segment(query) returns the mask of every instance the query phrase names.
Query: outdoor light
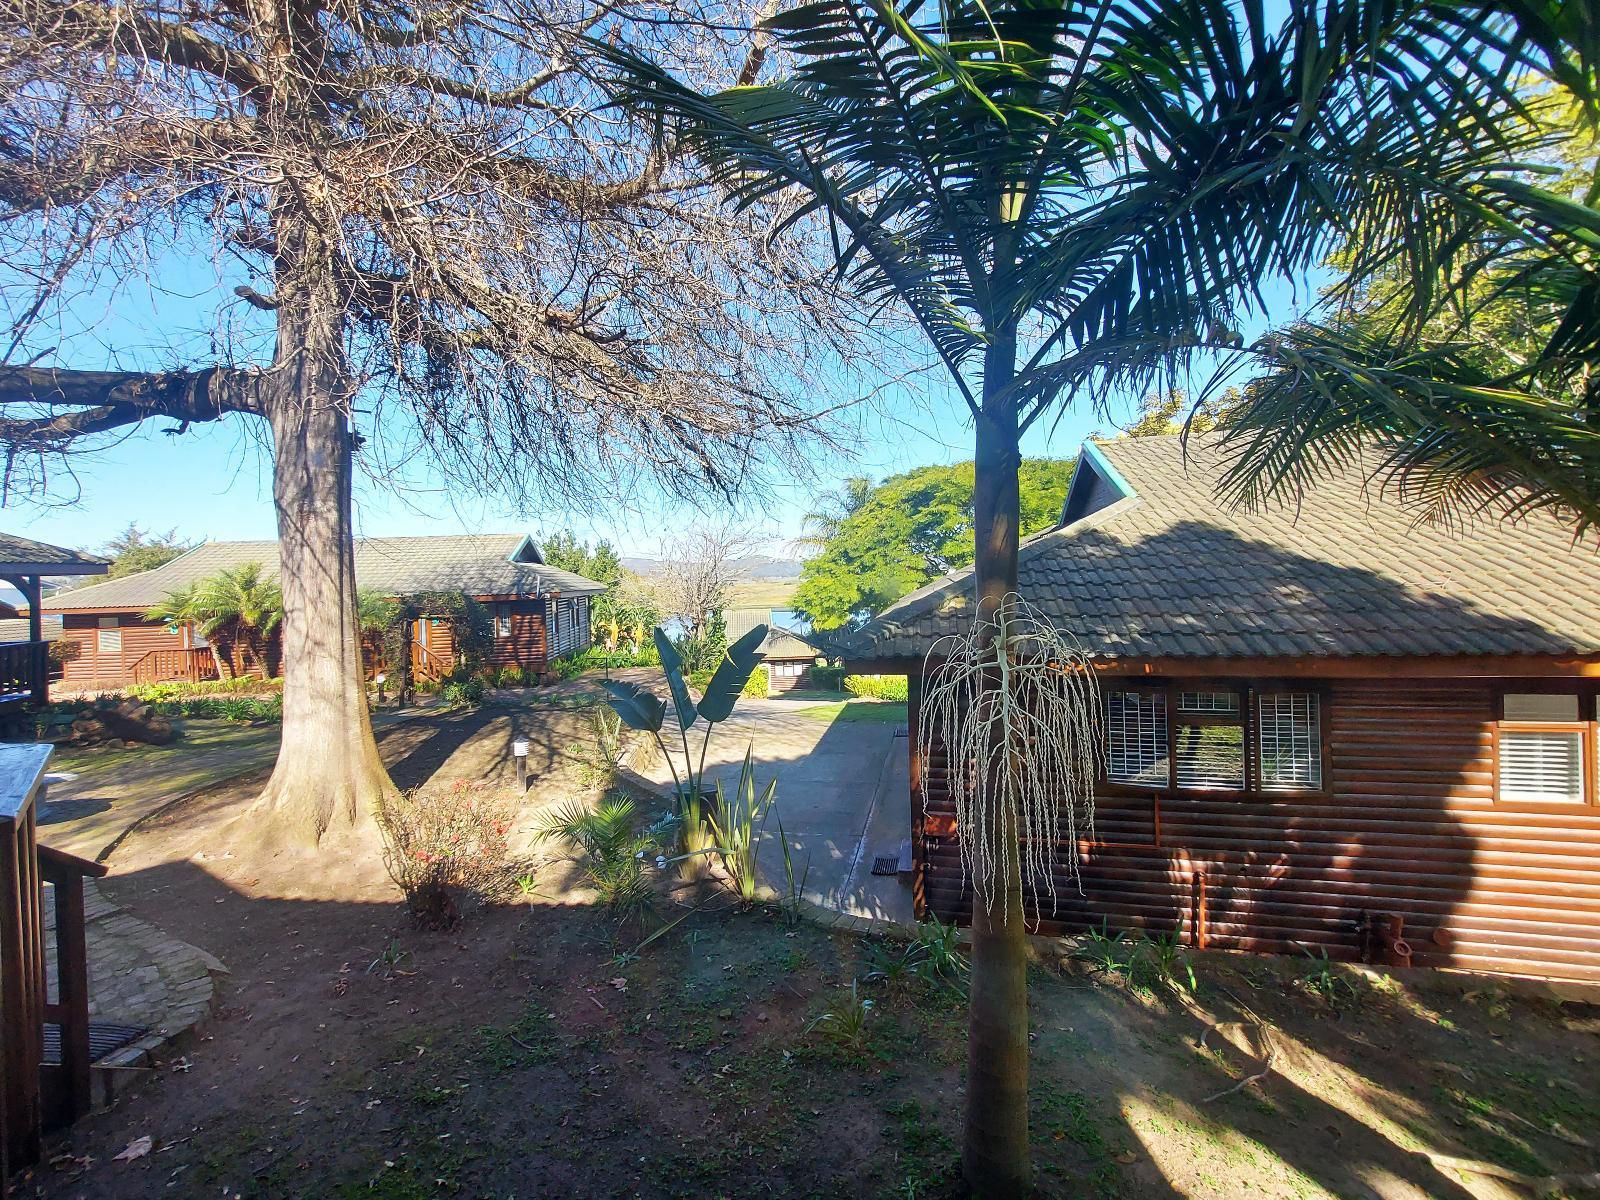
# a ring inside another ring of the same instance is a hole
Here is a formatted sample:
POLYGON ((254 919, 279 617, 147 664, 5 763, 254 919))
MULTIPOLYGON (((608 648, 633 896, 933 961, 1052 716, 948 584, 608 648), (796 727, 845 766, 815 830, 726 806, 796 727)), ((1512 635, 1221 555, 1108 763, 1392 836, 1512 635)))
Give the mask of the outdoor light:
POLYGON ((527 758, 529 751, 529 740, 520 738, 513 741, 512 750, 514 760, 519 791, 526 791, 528 779, 527 758))

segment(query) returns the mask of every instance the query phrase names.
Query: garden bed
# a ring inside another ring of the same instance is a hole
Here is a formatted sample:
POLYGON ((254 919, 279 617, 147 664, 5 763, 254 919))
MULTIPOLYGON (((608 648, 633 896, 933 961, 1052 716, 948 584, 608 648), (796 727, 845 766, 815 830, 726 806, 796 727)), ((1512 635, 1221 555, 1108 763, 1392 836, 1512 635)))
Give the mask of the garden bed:
MULTIPOLYGON (((117 851, 107 891, 176 936, 219 952, 234 972, 207 1040, 177 1066, 151 1074, 139 1095, 81 1125, 24 1195, 408 1197, 506 1195, 691 1197, 729 1195, 928 1197, 953 1193, 965 1052, 962 993, 907 966, 904 949, 716 900, 642 947, 643 933, 584 905, 553 863, 536 873, 536 900, 481 909, 449 935, 414 933, 375 856, 325 871, 227 849, 218 831, 243 796, 222 790, 163 815, 117 851), (147 1134, 154 1151, 127 1163, 113 1156, 147 1134)), ((1106 946, 1033 969, 1034 1137, 1043 1196, 1514 1196, 1528 1193, 1503 1179, 1463 1176, 1451 1160, 1480 1160, 1532 1176, 1593 1168, 1600 1099, 1595 1035, 1570 1028, 1558 1007, 1512 999, 1491 985, 1468 997, 1419 993, 1312 962, 1212 955, 1195 964, 1199 988, 1189 996, 1183 957, 1157 947, 1106 946), (1271 1068, 1255 1084, 1236 1085, 1263 1069, 1262 1027, 1273 1044, 1271 1068)), ((535 805, 568 790, 559 772, 535 805)), ((663 897, 657 922, 686 912, 663 897)))

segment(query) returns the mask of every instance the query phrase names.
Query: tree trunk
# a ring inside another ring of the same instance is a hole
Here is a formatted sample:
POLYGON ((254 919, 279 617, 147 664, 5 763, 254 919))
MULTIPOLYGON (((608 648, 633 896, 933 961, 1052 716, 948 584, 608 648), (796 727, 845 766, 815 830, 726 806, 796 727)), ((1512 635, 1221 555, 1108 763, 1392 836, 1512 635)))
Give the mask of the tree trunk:
MULTIPOLYGON (((963 1174, 973 1193, 987 1200, 1027 1196, 1031 1189, 1028 1118, 1028 1021, 1025 932, 1020 873, 1020 849, 1014 835, 989 848, 996 861, 1010 864, 995 876, 1006 881, 1003 892, 985 899, 975 895, 973 908, 968 1067, 963 1174)), ((1015 373, 1016 341, 1014 332, 997 337, 986 353, 983 409, 976 428, 975 485, 975 583, 980 614, 989 619, 1017 587, 1019 527, 1019 446, 1015 406, 995 398, 1015 373)), ((995 818, 986 823, 992 832, 1015 828, 995 818)), ((991 804, 1003 789, 990 787, 991 804)))
POLYGON ((308 223, 295 220, 279 238, 288 249, 278 272, 278 332, 274 364, 261 383, 260 403, 271 428, 274 445, 274 498, 280 539, 282 618, 283 719, 280 751, 273 774, 254 809, 269 839, 316 846, 328 832, 342 833, 371 820, 385 797, 395 791, 377 752, 367 704, 360 653, 352 532, 352 439, 346 416, 351 386, 343 349, 339 299, 308 223))

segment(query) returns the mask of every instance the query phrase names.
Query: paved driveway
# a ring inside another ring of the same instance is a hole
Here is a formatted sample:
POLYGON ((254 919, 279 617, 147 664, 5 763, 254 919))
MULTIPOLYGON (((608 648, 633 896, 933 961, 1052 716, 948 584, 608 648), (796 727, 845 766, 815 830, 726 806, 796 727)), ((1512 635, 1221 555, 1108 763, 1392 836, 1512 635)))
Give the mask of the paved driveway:
MULTIPOLYGON (((720 779, 729 791, 736 785, 747 747, 753 749, 758 789, 775 776, 778 781, 775 804, 789 843, 797 882, 803 874, 805 898, 851 914, 911 922, 911 893, 893 877, 871 876, 874 855, 896 853, 909 832, 908 756, 906 739, 890 723, 829 721, 819 714, 807 715, 805 702, 742 700, 734 718, 716 728, 707 757, 707 786, 720 779)), ((760 853, 760 865, 767 882, 781 893, 787 885, 777 818, 769 817, 760 853)), ((669 782, 667 768, 661 764, 651 775, 658 782, 669 782)), ((691 746, 697 754, 700 740, 691 734, 691 746)))

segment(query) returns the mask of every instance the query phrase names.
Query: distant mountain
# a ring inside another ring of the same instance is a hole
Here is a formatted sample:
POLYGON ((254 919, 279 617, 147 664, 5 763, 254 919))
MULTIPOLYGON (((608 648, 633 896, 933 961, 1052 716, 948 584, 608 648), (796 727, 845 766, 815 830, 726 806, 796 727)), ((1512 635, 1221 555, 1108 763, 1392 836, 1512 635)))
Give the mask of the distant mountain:
MULTIPOLYGON (((785 580, 798 579, 803 565, 798 561, 778 558, 762 555, 750 555, 735 561, 739 579, 750 580, 785 580)), ((662 561, 645 557, 625 556, 620 560, 624 568, 643 576, 649 577, 660 573, 663 568, 662 561)))

